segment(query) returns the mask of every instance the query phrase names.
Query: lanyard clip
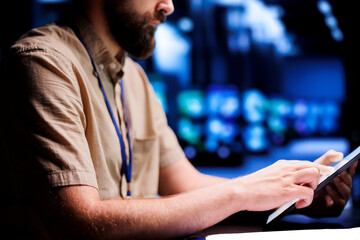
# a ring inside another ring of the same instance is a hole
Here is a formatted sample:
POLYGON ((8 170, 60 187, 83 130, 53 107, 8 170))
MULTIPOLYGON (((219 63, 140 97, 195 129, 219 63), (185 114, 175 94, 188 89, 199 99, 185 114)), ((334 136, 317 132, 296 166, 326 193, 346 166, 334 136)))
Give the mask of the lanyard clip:
POLYGON ((131 195, 131 183, 127 183, 127 197, 130 197, 131 195))

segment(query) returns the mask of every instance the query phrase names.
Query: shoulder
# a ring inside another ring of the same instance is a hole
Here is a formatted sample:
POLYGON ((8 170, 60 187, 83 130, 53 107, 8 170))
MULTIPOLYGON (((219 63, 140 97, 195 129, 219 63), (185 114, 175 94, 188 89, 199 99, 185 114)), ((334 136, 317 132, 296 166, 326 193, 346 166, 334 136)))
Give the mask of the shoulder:
POLYGON ((14 67, 33 68, 37 66, 46 66, 46 68, 54 70, 56 69, 61 72, 73 75, 75 70, 81 68, 82 64, 78 61, 82 60, 81 56, 87 56, 86 51, 74 32, 70 27, 63 25, 59 25, 54 23, 54 24, 45 25, 31 30, 24 34, 10 49, 8 53, 8 63, 14 67))
POLYGON ((53 24, 49 24, 31 30, 26 33, 11 47, 10 52, 11 55, 24 55, 33 53, 38 52, 48 53, 52 55, 60 55, 64 57, 68 56, 78 48, 79 42, 76 36, 70 27, 53 24))
MULTIPOLYGON (((7 67, 5 71, 7 78, 14 78, 28 87, 34 90, 43 91, 50 89, 53 91, 63 88, 70 89, 77 97, 79 90, 79 74, 83 67, 80 61, 82 60, 81 55, 86 55, 80 52, 84 50, 80 42, 70 27, 51 24, 33 29, 26 33, 11 47, 6 63, 7 67), (51 84, 52 88, 48 88, 51 84)), ((82 76, 86 76, 84 73, 82 76)))

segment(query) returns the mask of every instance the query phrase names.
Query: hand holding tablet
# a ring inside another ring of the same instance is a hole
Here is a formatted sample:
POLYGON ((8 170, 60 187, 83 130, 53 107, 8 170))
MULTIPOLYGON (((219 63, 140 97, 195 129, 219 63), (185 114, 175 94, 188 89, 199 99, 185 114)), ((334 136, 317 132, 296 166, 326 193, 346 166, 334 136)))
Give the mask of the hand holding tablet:
MULTIPOLYGON (((321 189, 325 186, 340 174, 351 166, 357 161, 359 160, 360 156, 360 147, 358 147, 352 152, 334 166, 334 169, 332 173, 326 174, 321 175, 317 188, 315 189, 315 193, 321 189)), ((280 219, 288 213, 295 209, 295 203, 301 199, 295 199, 283 205, 276 210, 271 214, 269 216, 267 220, 267 224, 280 219)))

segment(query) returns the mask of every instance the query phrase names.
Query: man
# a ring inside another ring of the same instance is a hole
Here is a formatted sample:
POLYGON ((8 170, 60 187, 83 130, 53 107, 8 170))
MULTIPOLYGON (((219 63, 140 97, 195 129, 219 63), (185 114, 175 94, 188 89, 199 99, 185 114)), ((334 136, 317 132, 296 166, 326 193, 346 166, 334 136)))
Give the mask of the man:
MULTIPOLYGON (((173 133, 167 124, 165 116, 143 71, 126 54, 140 59, 150 56, 154 47, 154 33, 157 26, 174 10, 172 0, 74 0, 76 15, 71 22, 46 26, 30 31, 12 47, 8 67, 9 78, 2 82, 4 118, 7 124, 2 124, 7 157, 14 179, 16 203, 25 214, 19 215, 21 228, 30 231, 35 238, 138 239, 167 239, 189 235, 212 225, 239 211, 264 211, 276 208, 290 200, 300 198, 296 208, 303 208, 310 205, 320 174, 329 171, 328 165, 342 158, 342 153, 329 151, 314 163, 306 161, 280 161, 251 175, 230 180, 204 175, 198 172, 185 157, 173 133)), ((340 213, 350 196, 351 176, 354 172, 354 165, 347 174, 343 174, 318 196, 315 202, 336 214, 340 213)))

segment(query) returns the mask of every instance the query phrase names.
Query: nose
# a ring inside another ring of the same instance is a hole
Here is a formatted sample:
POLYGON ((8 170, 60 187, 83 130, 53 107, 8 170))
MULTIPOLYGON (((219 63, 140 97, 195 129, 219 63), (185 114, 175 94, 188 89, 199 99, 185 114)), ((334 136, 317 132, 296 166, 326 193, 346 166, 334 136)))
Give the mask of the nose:
POLYGON ((173 1, 171 0, 163 0, 159 2, 156 8, 157 11, 163 11, 165 15, 169 15, 174 12, 174 8, 173 1))

